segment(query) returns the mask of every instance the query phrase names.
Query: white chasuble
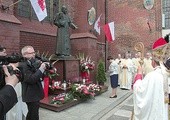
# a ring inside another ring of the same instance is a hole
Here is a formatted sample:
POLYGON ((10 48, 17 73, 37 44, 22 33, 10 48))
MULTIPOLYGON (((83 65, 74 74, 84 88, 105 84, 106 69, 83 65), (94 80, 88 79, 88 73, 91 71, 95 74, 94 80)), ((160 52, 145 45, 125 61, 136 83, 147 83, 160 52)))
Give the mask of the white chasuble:
POLYGON ((157 67, 155 70, 149 73, 141 80, 137 80, 134 85, 133 90, 134 88, 134 120, 168 120, 168 105, 169 104, 165 103, 164 90, 164 78, 160 67, 157 67))

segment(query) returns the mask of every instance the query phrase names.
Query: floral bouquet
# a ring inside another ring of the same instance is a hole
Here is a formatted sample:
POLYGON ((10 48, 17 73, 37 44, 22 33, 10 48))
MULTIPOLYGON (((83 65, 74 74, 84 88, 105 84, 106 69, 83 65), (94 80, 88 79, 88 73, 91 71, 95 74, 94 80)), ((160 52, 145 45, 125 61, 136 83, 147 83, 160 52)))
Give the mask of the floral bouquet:
POLYGON ((49 88, 52 90, 59 89, 61 88, 61 81, 58 81, 52 80, 52 84, 50 86, 49 84, 49 88))
POLYGON ((101 87, 99 85, 93 84, 86 85, 78 84, 72 84, 71 89, 68 93, 63 93, 53 97, 52 98, 51 104, 57 104, 59 105, 64 104, 73 100, 83 100, 94 99, 95 93, 99 92, 101 91, 101 87))
MULTIPOLYGON (((64 83, 64 82, 52 80, 52 82, 50 86, 49 84, 49 88, 54 91, 54 90, 59 89, 64 89, 64 83)), ((67 88, 68 87, 72 84, 71 83, 70 80, 69 82, 67 82, 65 83, 67 88)))
POLYGON ((52 68, 50 69, 45 71, 44 75, 50 77, 48 78, 53 79, 57 76, 59 76, 58 72, 57 74, 57 69, 56 68, 52 68))
POLYGON ((74 100, 74 98, 72 94, 68 93, 62 93, 58 95, 53 97, 52 98, 51 104, 55 104, 59 105, 67 103, 73 100, 74 100))
POLYGON ((94 84, 89 84, 89 86, 88 86, 90 91, 93 91, 94 93, 102 91, 101 90, 101 86, 94 84))
POLYGON ((94 70, 95 66, 94 61, 91 60, 91 57, 88 57, 88 56, 85 58, 84 54, 80 54, 79 52, 79 56, 78 54, 77 58, 80 59, 80 63, 81 71, 83 72, 87 71, 88 72, 94 70))
POLYGON ((94 70, 95 65, 93 61, 92 63, 91 60, 87 61, 84 61, 84 60, 80 62, 81 70, 83 72, 87 71, 91 71, 94 70))
POLYGON ((90 86, 79 84, 73 84, 72 87, 71 91, 70 91, 74 97, 75 98, 85 100, 90 99, 94 99, 94 95, 95 95, 94 89, 92 89, 92 86, 90 86))

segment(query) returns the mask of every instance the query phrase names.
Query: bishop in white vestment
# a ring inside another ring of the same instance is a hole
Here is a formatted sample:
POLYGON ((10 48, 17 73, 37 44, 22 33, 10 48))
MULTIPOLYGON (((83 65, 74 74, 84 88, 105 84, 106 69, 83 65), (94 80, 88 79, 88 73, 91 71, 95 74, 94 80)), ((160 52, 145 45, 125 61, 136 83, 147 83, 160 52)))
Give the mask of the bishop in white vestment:
POLYGON ((168 110, 169 97, 168 92, 169 94, 168 87, 168 81, 170 77, 170 56, 169 51, 170 47, 170 43, 166 42, 168 41, 162 38, 160 38, 153 44, 152 49, 153 49, 152 54, 153 54, 152 59, 152 65, 154 69, 154 71, 152 71, 145 75, 145 76, 142 80, 142 76, 143 72, 142 67, 139 67, 138 70, 135 80, 133 88, 134 92, 133 100, 134 102, 134 120, 169 120, 168 117, 169 117, 168 110))
POLYGON ((168 103, 165 103, 165 99, 164 94, 165 94, 164 87, 164 79, 161 68, 160 67, 156 67, 155 70, 149 73, 141 80, 141 78, 140 77, 136 77, 135 80, 137 80, 134 85, 133 87, 134 91, 134 120, 168 120, 168 103))

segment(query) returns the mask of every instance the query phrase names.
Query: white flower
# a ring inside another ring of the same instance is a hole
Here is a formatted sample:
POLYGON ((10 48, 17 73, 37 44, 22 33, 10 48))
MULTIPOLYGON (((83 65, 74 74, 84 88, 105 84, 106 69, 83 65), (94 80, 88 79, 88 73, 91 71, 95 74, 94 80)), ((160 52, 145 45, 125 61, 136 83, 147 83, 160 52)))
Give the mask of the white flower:
POLYGON ((88 66, 85 66, 85 69, 88 69, 88 66))

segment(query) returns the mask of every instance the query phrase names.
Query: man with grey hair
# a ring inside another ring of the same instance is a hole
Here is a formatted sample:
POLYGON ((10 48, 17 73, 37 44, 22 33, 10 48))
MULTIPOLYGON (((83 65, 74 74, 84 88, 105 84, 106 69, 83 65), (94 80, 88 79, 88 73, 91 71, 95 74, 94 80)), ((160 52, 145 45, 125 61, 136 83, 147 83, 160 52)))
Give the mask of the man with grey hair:
POLYGON ((20 67, 21 67, 24 74, 24 79, 22 83, 22 96, 23 102, 26 102, 28 110, 28 113, 26 117, 26 120, 39 120, 39 110, 40 100, 44 98, 44 94, 43 87, 41 83, 43 79, 43 74, 46 68, 46 64, 48 64, 47 62, 43 62, 39 65, 36 64, 37 61, 36 61, 34 48, 31 46, 24 46, 21 51, 22 55, 26 60, 26 61, 22 63, 20 67))

